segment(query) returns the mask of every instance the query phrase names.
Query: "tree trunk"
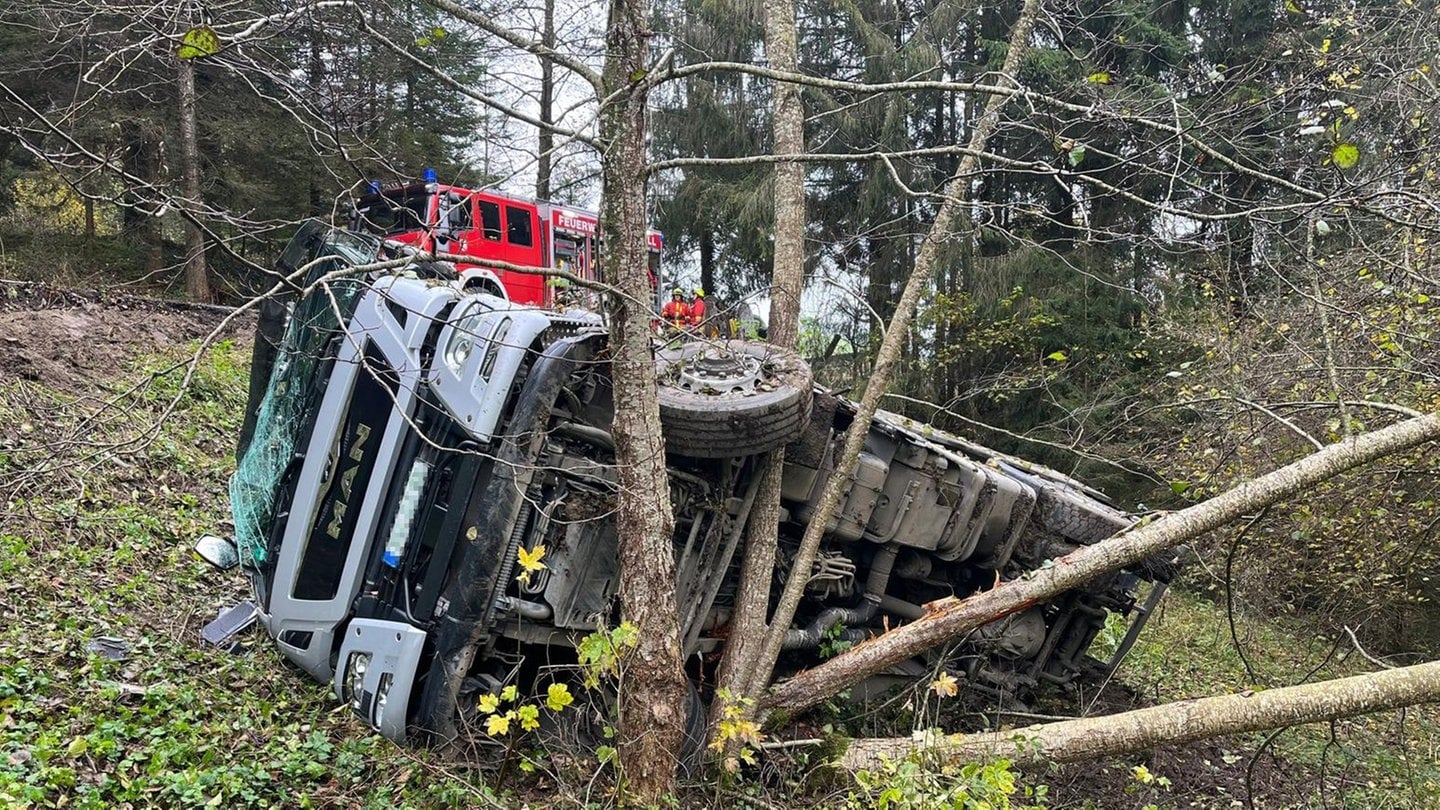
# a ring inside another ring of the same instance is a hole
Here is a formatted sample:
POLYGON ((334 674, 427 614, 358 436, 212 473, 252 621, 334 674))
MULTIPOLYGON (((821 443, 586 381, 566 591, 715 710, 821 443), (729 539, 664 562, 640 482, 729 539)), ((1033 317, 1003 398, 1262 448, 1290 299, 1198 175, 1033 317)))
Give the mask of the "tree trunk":
POLYGON ((124 193, 123 226, 127 238, 144 250, 146 275, 159 275, 164 267, 163 223, 158 213, 160 205, 154 197, 154 189, 162 181, 159 137, 148 124, 141 122, 132 129, 122 130, 128 135, 123 151, 126 170, 141 182, 126 181, 131 184, 124 193))
POLYGON ((602 224, 606 277, 617 285, 621 294, 612 300, 612 369, 615 410, 613 426, 619 496, 617 515, 622 616, 638 628, 638 645, 626 658, 620 694, 619 764, 631 800, 640 805, 658 805, 673 789, 685 718, 686 681, 681 665, 672 536, 673 521, 650 338, 645 205, 645 86, 631 80, 645 74, 648 37, 646 0, 613 0, 607 30, 601 133, 605 148, 602 160, 602 224))
POLYGON ((714 227, 707 223, 702 229, 699 240, 699 253, 701 285, 709 295, 715 295, 715 265, 714 256, 715 252, 714 227))
POLYGON ((1139 526, 1055 560, 1054 565, 929 612, 925 616, 857 646, 814 669, 802 673, 772 690, 762 707, 792 711, 806 708, 891 666, 1005 616, 1052 599, 1112 571, 1138 563, 1152 555, 1203 534, 1356 466, 1440 437, 1440 415, 1428 414, 1341 442, 1263 476, 1244 483, 1212 499, 1139 526))
POLYGON ((1440 701, 1440 661, 1327 681, 1277 689, 1182 701, 1113 715, 1034 725, 1010 731, 941 737, 927 743, 917 743, 907 737, 855 740, 840 758, 842 766, 853 769, 877 767, 883 759, 897 759, 919 749, 957 763, 1002 757, 1021 764, 1076 762, 1151 748, 1158 745, 1181 744, 1218 736, 1275 729, 1440 701))
MULTIPOLYGON (((876 357, 875 365, 851 428, 848 432, 834 474, 830 477, 791 568, 792 573, 770 624, 764 656, 758 663, 757 678, 762 682, 768 681, 796 611, 823 534, 853 474, 870 423, 889 382, 900 351, 907 340, 915 307, 941 261, 941 256, 955 220, 969 196, 970 175, 976 168, 975 154, 982 152, 999 122, 1000 112, 1008 97, 996 95, 988 98, 985 110, 972 133, 969 148, 947 188, 945 198, 924 241, 876 357)), ((1026 51, 1039 9, 1039 0, 1027 0, 1013 28, 1000 82, 1007 82, 1014 76, 1026 51)), ((808 696, 812 703, 834 694, 840 689, 808 696)), ((769 706, 784 706, 772 697, 765 702, 769 706)))
MULTIPOLYGON (((536 196, 540 199, 549 199, 551 192, 552 164, 552 153, 554 149, 554 133, 544 125, 538 128, 538 150, 536 196)), ((540 57, 541 78, 539 106, 539 119, 542 124, 553 124, 554 67, 550 57, 540 57)), ((543 25, 541 44, 553 50, 555 43, 555 0, 544 0, 543 25)))
POLYGON ((196 95, 194 79, 194 66, 191 59, 178 59, 179 111, 179 122, 182 168, 182 190, 184 198, 186 239, 185 282, 187 297, 192 301, 209 302, 213 299, 206 263, 204 234, 196 219, 200 214, 201 204, 199 156, 196 127, 196 95))
MULTIPOLYGON (((723 696, 754 698, 768 685, 770 670, 758 666, 764 653, 771 588, 776 557, 784 452, 776 451, 763 461, 765 475, 747 531, 745 554, 730 635, 717 678, 722 697, 713 705, 712 720, 719 718, 725 709, 723 696)), ((806 217, 803 164, 798 161, 776 164, 773 181, 774 234, 769 340, 779 347, 796 348, 805 263, 804 244, 806 217)), ((765 7, 765 49, 772 69, 789 72, 797 71, 797 41, 794 0, 767 0, 765 7)), ((797 155, 804 153, 804 113, 799 86, 778 82, 773 97, 774 152, 778 154, 797 155)), ((791 576, 804 578, 797 570, 791 576)))
MULTIPOLYGON (((801 295, 805 268, 804 242, 806 219, 804 163, 794 161, 776 164, 774 171, 774 228, 771 306, 768 337, 771 342, 786 348, 794 348, 797 342, 801 295)), ((794 0, 765 0, 765 49, 772 69, 797 72, 797 39, 794 0)), ((799 85, 779 82, 774 91, 773 136, 775 153, 785 155, 799 155, 805 153, 804 112, 799 85)))

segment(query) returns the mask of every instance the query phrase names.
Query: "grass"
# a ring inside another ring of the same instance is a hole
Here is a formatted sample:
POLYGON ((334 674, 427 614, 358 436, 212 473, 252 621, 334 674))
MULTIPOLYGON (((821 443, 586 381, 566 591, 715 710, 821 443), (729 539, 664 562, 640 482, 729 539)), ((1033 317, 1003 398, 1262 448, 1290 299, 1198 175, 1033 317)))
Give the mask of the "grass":
POLYGON ((423 807, 497 802, 475 770, 460 770, 429 752, 403 750, 369 732, 336 706, 324 688, 285 666, 270 645, 261 643, 239 656, 201 646, 197 630, 220 610, 247 595, 238 576, 214 574, 189 551, 195 536, 226 527, 225 485, 244 392, 245 351, 226 343, 208 354, 174 413, 151 438, 147 431, 180 388, 175 365, 184 355, 149 358, 97 391, 60 393, 25 382, 0 383, 0 483, 6 502, 0 550, 0 807, 423 807), (103 637, 118 639, 126 649, 124 660, 111 660, 86 648, 103 637))
MULTIPOLYGON (((1320 634, 1297 616, 1263 620, 1237 612, 1235 638, 1231 637, 1225 606, 1178 590, 1170 594, 1121 668, 1121 680, 1150 702, 1158 703, 1258 689, 1267 689, 1359 674, 1377 669, 1347 639, 1320 634)), ((1272 734, 1249 734, 1235 739, 1237 756, 1248 758, 1265 743, 1280 758, 1291 781, 1310 784, 1292 807, 1429 808, 1440 806, 1440 708, 1416 707, 1408 710, 1295 727, 1272 734)))

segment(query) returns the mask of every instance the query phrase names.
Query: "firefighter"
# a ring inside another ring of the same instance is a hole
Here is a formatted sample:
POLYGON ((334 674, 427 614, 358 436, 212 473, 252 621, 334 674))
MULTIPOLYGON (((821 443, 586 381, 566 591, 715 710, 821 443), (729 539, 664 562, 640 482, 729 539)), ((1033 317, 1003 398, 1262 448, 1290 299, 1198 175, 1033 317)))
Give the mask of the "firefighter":
POLYGON ((707 307, 705 299, 705 293, 702 287, 696 286, 693 290, 693 297, 690 307, 690 323, 695 331, 703 333, 707 307))
POLYGON ((690 309, 684 299, 683 289, 675 288, 672 294, 672 300, 664 305, 661 312, 661 316, 665 323, 678 329, 683 329, 688 325, 690 318, 690 309))

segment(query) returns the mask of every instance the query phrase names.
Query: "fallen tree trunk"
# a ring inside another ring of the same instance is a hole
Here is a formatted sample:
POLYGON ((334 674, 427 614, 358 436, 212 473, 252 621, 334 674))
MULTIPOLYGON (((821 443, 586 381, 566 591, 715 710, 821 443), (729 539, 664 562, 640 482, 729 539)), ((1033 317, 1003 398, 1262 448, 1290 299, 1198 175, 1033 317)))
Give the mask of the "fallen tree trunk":
POLYGON ((874 768, 886 759, 899 759, 915 751, 957 762, 1005 758, 1017 763, 1074 762, 1151 748, 1157 745, 1186 743, 1224 735, 1268 730, 1440 701, 1440 661, 1286 688, 1182 701, 1113 715, 1034 725, 1011 731, 964 735, 945 735, 919 742, 906 738, 855 739, 838 762, 848 769, 874 768))
POLYGON ((1342 441, 1272 472, 1246 482, 1207 501, 1161 517, 1055 560, 1055 564, 933 611, 916 620, 859 645, 817 667, 774 687, 761 704, 763 711, 804 709, 900 662, 959 637, 987 623, 1051 599, 1110 572, 1141 562, 1145 558, 1198 536, 1359 465, 1440 437, 1440 415, 1428 414, 1342 441))

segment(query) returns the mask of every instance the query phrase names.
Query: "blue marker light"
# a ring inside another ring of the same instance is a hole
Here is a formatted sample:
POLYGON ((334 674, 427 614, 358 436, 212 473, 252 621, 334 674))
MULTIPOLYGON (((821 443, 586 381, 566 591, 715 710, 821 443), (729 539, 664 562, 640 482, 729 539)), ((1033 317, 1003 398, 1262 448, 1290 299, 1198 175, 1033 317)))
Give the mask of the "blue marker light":
POLYGON ((423 175, 423 180, 427 183, 436 183, 438 179, 437 171, 433 168, 425 168, 423 175))

